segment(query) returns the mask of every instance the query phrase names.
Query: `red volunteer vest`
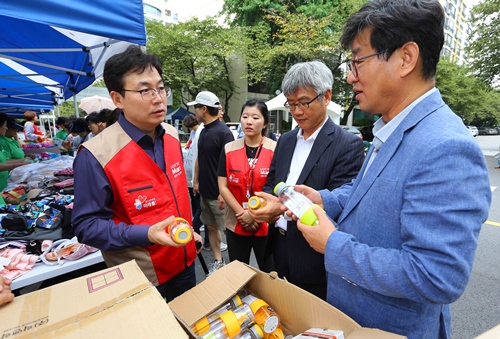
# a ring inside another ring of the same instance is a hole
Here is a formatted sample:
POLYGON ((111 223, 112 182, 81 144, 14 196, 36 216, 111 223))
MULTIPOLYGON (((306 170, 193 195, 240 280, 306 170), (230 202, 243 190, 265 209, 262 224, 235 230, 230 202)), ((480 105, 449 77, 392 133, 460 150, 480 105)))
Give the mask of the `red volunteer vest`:
MULTIPOLYGON (((227 184, 229 189, 240 205, 248 201, 247 194, 247 188, 249 188, 249 194, 252 195, 257 191, 261 191, 267 180, 269 169, 274 153, 275 142, 267 138, 263 139, 261 150, 256 152, 257 160, 253 170, 249 164, 248 158, 246 154, 246 149, 243 138, 226 145, 225 149, 226 153, 226 168, 227 184)), ((268 223, 260 223, 260 228, 254 233, 247 230, 235 219, 235 227, 234 231, 236 234, 249 236, 253 235, 260 236, 267 236, 268 230, 268 223)), ((228 207, 233 216, 234 212, 228 207)))
MULTIPOLYGON (((164 146, 164 156, 166 168, 166 175, 154 161, 134 142, 126 134, 120 126, 118 130, 130 139, 103 167, 113 189, 114 201, 111 207, 115 214, 113 219, 116 223, 121 222, 138 225, 151 225, 163 220, 172 215, 192 221, 188 189, 180 147, 176 138, 166 132, 163 138, 164 146)), ((195 260, 196 254, 194 239, 185 246, 179 248, 155 244, 144 247, 148 252, 158 280, 158 284, 164 283, 181 272, 195 260)), ((113 255, 113 251, 107 251, 106 255, 113 255)), ((131 256, 135 253, 132 247, 130 251, 131 256)), ((150 267, 140 268, 147 272, 150 267)), ((122 135, 116 138, 123 140, 124 136, 122 135)))

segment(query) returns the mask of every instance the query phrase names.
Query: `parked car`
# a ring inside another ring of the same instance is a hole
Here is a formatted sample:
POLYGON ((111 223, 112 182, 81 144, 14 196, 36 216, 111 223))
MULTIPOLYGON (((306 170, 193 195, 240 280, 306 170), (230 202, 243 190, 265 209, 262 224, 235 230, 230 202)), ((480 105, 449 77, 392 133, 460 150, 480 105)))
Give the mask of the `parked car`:
POLYGON ((478 130, 479 129, 475 126, 468 125, 466 126, 470 133, 475 137, 479 134, 478 130))
POLYGON ((478 130, 479 135, 497 135, 498 133, 498 132, 495 128, 491 127, 479 127, 478 130))
POLYGON ((349 132, 354 134, 358 136, 363 140, 363 136, 361 132, 356 126, 352 126, 340 125, 340 127, 349 132))
POLYGON ((238 128, 239 129, 241 130, 240 123, 238 122, 226 122, 226 124, 229 128, 233 134, 233 136, 235 140, 238 138, 240 130, 239 132, 238 128))
POLYGON ((366 141, 372 142, 374 137, 373 134, 373 125, 367 125, 365 126, 359 126, 357 127, 360 131, 363 137, 363 140, 366 141))

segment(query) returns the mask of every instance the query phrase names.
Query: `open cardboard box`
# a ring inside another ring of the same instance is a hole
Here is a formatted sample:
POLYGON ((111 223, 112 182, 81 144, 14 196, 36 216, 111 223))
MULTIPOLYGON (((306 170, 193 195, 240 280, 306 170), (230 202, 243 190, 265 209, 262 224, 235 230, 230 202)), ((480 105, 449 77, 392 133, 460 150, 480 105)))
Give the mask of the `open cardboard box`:
POLYGON ((287 332, 296 335, 313 327, 338 330, 342 330, 347 339, 400 339, 406 337, 375 329, 363 328, 346 315, 326 302, 286 281, 277 278, 275 274, 267 274, 240 262, 234 261, 218 270, 201 283, 170 302, 169 305, 179 321, 191 336, 196 337, 190 329, 196 322, 221 306, 244 287, 251 293, 267 302, 278 314, 282 325, 287 332))
POLYGON ((12 302, 0 307, 0 338, 142 338, 189 338, 176 320, 168 306, 157 290, 147 279, 134 261, 130 262, 58 284, 41 290, 16 297, 12 302))
POLYGON ((477 339, 496 339, 500 338, 500 324, 493 328, 483 333, 476 337, 474 338, 477 339))

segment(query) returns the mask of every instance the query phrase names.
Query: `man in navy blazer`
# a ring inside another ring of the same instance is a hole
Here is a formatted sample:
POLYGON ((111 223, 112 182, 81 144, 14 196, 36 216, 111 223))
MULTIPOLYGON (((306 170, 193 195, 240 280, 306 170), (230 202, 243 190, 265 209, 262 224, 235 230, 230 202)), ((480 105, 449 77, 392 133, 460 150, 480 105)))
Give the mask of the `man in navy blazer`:
POLYGON ((319 215, 320 224, 314 228, 298 223, 298 227, 311 246, 320 253, 324 253, 328 280, 328 302, 341 310, 364 327, 372 327, 404 335, 411 339, 449 338, 451 334, 450 306, 464 291, 471 273, 480 227, 487 217, 491 201, 491 191, 484 157, 481 150, 462 122, 443 101, 435 85, 435 73, 444 39, 443 29, 445 16, 438 0, 374 0, 366 4, 348 20, 341 39, 342 46, 351 51, 353 60, 349 62, 350 72, 347 80, 352 85, 362 110, 383 115, 374 125, 374 143, 356 180, 335 190, 318 192, 303 186, 296 188, 325 208, 329 217, 338 218, 334 225, 325 215, 319 215))
MULTIPOLYGON (((320 61, 297 63, 291 67, 283 79, 282 90, 287 99, 286 104, 299 127, 281 136, 278 141, 273 158, 264 191, 271 194, 276 184, 282 181, 290 185, 303 184, 319 189, 333 189, 355 178, 364 160, 363 143, 359 137, 343 130, 327 116, 327 108, 332 96, 333 77, 330 69, 320 61)), ((277 221, 275 225, 270 225, 268 237, 268 253, 273 252, 275 268, 279 276, 325 300, 326 296, 326 274, 323 255, 314 251, 297 229, 296 222, 282 218, 275 220, 283 213, 276 197, 263 193, 258 193, 268 202, 265 208, 252 212, 255 220, 271 222, 277 221)))

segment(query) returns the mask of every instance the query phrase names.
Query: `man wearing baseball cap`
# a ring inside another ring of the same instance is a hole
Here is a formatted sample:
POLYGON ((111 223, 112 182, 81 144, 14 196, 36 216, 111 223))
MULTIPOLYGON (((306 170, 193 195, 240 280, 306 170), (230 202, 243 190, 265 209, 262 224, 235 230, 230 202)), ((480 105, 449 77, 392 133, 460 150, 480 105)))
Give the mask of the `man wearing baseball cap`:
POLYGON ((220 154, 226 143, 233 141, 234 137, 228 127, 218 119, 218 115, 220 102, 217 96, 211 92, 207 91, 199 92, 194 101, 187 104, 189 106, 194 106, 197 120, 204 123, 204 128, 201 133, 198 142, 198 156, 195 165, 195 173, 193 183, 193 189, 195 193, 199 193, 201 197, 201 220, 208 230, 210 244, 214 258, 214 262, 209 269, 209 274, 213 272, 224 265, 220 247, 222 239, 221 231, 224 232, 225 218, 225 203, 219 193, 217 170, 219 158, 220 154))

